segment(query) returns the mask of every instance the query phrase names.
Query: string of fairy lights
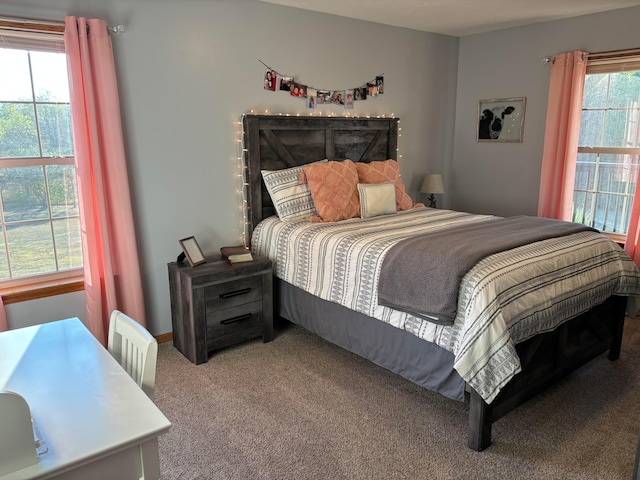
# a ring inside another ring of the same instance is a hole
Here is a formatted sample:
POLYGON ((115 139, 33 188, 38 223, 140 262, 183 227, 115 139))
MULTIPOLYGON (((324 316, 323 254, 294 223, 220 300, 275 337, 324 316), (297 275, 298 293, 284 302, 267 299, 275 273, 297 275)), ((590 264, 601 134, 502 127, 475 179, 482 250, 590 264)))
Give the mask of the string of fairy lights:
POLYGON ((247 196, 248 192, 249 180, 247 176, 248 169, 245 160, 245 154, 248 150, 244 143, 244 118, 246 114, 242 114, 241 119, 235 122, 237 152, 236 153, 235 163, 237 168, 236 175, 239 186, 237 190, 237 194, 239 198, 240 217, 242 222, 241 227, 241 234, 239 239, 240 245, 248 246, 247 241, 249 224, 248 211, 248 200, 247 196))
MULTIPOLYGON (((248 150, 245 144, 244 118, 248 115, 267 115, 293 117, 323 117, 319 111, 315 116, 311 113, 302 114, 278 113, 276 114, 270 113, 268 109, 260 113, 252 109, 250 112, 242 114, 240 120, 234 122, 236 134, 236 141, 237 149, 236 156, 234 160, 236 164, 236 176, 239 187, 236 192, 239 200, 240 217, 242 224, 240 230, 239 243, 248 247, 249 226, 252 224, 249 218, 248 197, 248 188, 250 185, 249 181, 246 154, 248 150)), ((388 115, 351 115, 346 111, 341 117, 348 118, 395 118, 394 112, 388 115)), ((400 126, 400 121, 398 118, 398 144, 396 148, 396 154, 399 161, 402 157, 399 146, 402 128, 400 126)), ((324 115, 324 117, 338 117, 338 115, 331 113, 324 115)))

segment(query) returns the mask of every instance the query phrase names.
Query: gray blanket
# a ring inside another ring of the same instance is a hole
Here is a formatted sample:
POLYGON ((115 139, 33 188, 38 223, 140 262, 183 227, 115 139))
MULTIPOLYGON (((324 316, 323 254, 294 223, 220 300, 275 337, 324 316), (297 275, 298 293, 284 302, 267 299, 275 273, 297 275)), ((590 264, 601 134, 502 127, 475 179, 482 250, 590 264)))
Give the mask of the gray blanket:
POLYGON ((390 249, 383 260, 378 287, 378 303, 436 323, 448 325, 453 324, 456 315, 458 290, 461 279, 477 262, 490 255, 530 243, 587 230, 598 231, 584 225, 537 217, 517 216, 513 217, 489 219, 470 226, 464 226, 409 238, 401 241, 390 249))

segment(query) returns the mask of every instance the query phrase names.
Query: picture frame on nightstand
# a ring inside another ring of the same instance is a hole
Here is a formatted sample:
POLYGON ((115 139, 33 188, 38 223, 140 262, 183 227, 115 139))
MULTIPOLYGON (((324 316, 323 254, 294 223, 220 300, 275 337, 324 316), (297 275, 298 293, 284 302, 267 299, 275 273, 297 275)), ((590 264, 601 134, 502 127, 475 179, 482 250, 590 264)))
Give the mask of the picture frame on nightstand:
POLYGON ((189 263, 192 267, 198 265, 205 263, 206 261, 205 257, 196 240, 194 236, 179 239, 179 243, 189 263))

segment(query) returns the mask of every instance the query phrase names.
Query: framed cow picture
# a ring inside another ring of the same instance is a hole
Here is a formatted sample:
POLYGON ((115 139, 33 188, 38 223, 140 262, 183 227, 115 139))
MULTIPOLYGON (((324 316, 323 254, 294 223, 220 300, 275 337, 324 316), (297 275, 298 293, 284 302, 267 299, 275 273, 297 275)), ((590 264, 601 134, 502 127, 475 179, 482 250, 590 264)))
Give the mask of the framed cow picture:
POLYGON ((480 100, 478 104, 477 127, 477 142, 494 142, 498 143, 503 142, 522 143, 523 139, 523 134, 525 113, 526 97, 514 97, 516 98, 492 99, 488 99, 480 100))

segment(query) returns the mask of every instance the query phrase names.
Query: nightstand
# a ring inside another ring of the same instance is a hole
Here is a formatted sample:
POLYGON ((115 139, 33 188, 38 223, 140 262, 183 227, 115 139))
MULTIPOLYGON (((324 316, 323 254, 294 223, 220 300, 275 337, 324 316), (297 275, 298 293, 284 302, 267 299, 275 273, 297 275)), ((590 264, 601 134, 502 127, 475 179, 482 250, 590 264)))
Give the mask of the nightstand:
POLYGON ((195 364, 207 363, 210 352, 257 337, 262 336, 264 343, 273 340, 273 311, 272 262, 267 258, 254 255, 254 260, 233 265, 219 256, 207 258, 206 263, 193 267, 185 263, 168 263, 173 335, 173 344, 185 357, 195 364))

